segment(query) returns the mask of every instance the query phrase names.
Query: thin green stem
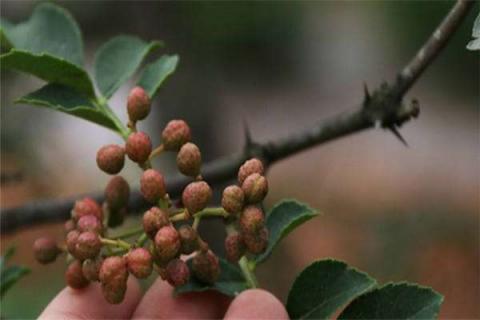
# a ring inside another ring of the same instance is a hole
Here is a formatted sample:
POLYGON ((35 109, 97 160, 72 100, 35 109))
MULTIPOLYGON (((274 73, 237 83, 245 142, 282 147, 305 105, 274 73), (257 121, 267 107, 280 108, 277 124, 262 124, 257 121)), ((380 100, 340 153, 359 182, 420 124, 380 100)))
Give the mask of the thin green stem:
POLYGON ((103 97, 98 97, 96 103, 97 105, 100 110, 113 121, 117 129, 119 134, 121 135, 124 140, 126 140, 131 132, 131 130, 126 126, 122 123, 122 122, 109 106, 107 103, 107 100, 103 97))
POLYGON ((201 216, 198 216, 198 215, 194 217, 194 222, 193 220, 192 228, 195 230, 197 230, 201 220, 201 216))
POLYGON ((250 269, 249 262, 248 258, 244 255, 239 261, 238 263, 245 279, 247 283, 250 288, 257 288, 258 286, 258 282, 254 273, 252 269, 250 269))
POLYGON ((121 239, 128 238, 133 236, 142 234, 144 231, 143 227, 136 227, 131 229, 130 229, 123 232, 117 235, 112 235, 111 238, 116 239, 121 239))
POLYGON ((142 233, 140 237, 137 239, 136 244, 137 247, 143 247, 145 243, 148 239, 148 237, 146 233, 142 233))
POLYGON ((228 212, 227 212, 221 207, 214 207, 212 208, 205 208, 205 209, 194 214, 194 217, 202 217, 200 218, 207 217, 211 217, 218 216, 226 218, 229 216, 228 212))
POLYGON ((102 244, 110 246, 118 247, 124 249, 129 250, 131 247, 132 246, 128 243, 122 240, 118 239, 116 240, 104 238, 100 238, 102 244))

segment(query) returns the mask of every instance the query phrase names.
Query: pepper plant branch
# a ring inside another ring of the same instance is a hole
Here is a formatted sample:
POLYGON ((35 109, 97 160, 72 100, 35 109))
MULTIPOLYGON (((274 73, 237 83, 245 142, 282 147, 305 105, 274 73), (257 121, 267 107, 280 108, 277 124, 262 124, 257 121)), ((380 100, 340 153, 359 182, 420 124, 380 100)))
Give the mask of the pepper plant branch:
MULTIPOLYGON (((253 142, 247 129, 246 134, 246 145, 240 152, 208 163, 202 168, 202 176, 211 186, 235 178, 238 168, 243 162, 252 157, 257 157, 263 160, 266 167, 280 160, 312 147, 368 129, 380 126, 393 132, 401 141, 405 142, 397 129, 404 123, 419 114, 419 110, 417 102, 404 104, 402 100, 407 92, 445 46, 473 5, 474 1, 458 0, 430 37, 405 67, 401 70, 393 84, 385 83, 371 93, 365 88, 365 97, 354 111, 343 113, 300 131, 263 143, 253 142)), ((75 200, 84 195, 80 195, 73 198, 35 201, 15 208, 2 209, 0 216, 1 233, 7 233, 14 232, 20 228, 37 224, 64 220, 68 219, 75 200)), ((192 179, 181 176, 175 176, 167 181, 168 194, 173 198, 180 196, 183 189, 192 179)), ((139 213, 148 206, 141 195, 139 190, 132 190, 129 203, 129 213, 139 213)), ((103 193, 95 193, 87 195, 99 201, 103 201, 103 193)))

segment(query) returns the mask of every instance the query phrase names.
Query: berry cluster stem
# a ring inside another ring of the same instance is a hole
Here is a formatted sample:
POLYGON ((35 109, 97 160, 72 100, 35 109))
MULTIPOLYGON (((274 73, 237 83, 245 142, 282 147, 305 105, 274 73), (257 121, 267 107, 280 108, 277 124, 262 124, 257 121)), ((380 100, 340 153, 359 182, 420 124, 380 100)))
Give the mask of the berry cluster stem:
POLYGON ((238 263, 245 279, 247 283, 250 288, 257 288, 258 286, 258 282, 255 275, 253 271, 250 267, 249 259, 245 256, 243 256, 239 261, 238 263))
POLYGON ((162 143, 161 145, 154 149, 151 153, 149 157, 149 160, 153 159, 156 156, 161 154, 164 150, 164 146, 162 143))
POLYGON ((113 239, 120 239, 129 238, 136 235, 140 235, 145 232, 144 231, 143 226, 139 227, 138 227, 127 230, 117 235, 112 236, 113 239))
POLYGON ((131 245, 128 243, 120 239, 113 240, 113 239, 104 238, 100 238, 102 244, 110 246, 113 246, 128 250, 131 248, 131 245))
POLYGON ((113 111, 109 106, 107 103, 107 100, 103 97, 101 97, 97 99, 97 103, 96 103, 99 109, 113 121, 117 129, 119 134, 121 135, 124 140, 126 140, 131 132, 132 131, 123 124, 123 123, 113 111))

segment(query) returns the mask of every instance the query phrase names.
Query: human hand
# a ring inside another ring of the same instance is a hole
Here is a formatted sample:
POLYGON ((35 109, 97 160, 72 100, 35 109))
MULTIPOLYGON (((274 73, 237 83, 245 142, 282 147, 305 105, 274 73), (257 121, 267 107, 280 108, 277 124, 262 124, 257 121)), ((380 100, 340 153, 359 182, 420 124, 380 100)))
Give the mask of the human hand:
POLYGON ((38 319, 180 319, 288 319, 288 315, 283 305, 277 298, 267 291, 256 289, 246 290, 233 299, 214 291, 183 294, 177 297, 173 297, 173 288, 165 281, 158 279, 147 291, 142 297, 138 281, 130 276, 127 293, 124 300, 121 304, 113 305, 106 302, 102 295, 99 283, 91 283, 87 288, 78 291, 68 287, 64 289, 53 299, 38 319))

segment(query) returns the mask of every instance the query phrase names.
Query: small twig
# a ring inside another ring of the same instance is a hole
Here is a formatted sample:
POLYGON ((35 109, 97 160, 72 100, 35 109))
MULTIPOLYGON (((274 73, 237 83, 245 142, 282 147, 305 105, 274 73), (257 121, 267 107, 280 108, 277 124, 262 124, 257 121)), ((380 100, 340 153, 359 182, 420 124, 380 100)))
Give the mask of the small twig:
POLYGON ((249 267, 249 261, 246 256, 243 256, 239 261, 238 263, 244 277, 247 282, 248 286, 251 288, 257 288, 258 286, 258 282, 254 273, 249 267))

